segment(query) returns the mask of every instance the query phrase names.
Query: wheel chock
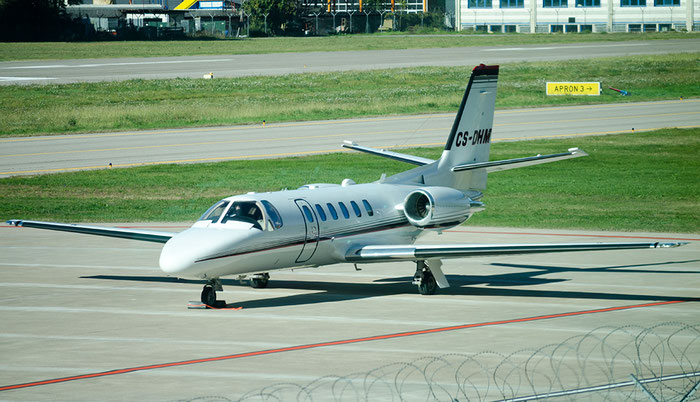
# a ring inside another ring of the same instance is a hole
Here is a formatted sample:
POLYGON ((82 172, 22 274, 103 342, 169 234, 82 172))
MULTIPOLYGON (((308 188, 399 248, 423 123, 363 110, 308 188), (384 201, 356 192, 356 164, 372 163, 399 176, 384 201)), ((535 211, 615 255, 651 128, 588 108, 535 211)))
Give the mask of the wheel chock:
POLYGON ((227 308, 227 303, 223 300, 217 300, 215 305, 211 306, 203 303, 200 301, 189 301, 187 308, 190 309, 202 309, 233 310, 239 310, 243 307, 235 307, 227 308))

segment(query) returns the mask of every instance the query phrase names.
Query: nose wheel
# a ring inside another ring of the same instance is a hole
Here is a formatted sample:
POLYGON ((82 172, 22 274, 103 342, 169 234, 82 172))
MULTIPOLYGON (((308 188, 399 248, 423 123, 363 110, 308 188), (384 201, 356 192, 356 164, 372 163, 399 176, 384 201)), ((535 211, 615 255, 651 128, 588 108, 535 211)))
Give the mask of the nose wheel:
POLYGON ((217 279, 210 279, 204 287, 201 294, 201 302, 206 305, 214 307, 218 305, 216 291, 223 291, 223 288, 220 279, 216 278, 217 279))

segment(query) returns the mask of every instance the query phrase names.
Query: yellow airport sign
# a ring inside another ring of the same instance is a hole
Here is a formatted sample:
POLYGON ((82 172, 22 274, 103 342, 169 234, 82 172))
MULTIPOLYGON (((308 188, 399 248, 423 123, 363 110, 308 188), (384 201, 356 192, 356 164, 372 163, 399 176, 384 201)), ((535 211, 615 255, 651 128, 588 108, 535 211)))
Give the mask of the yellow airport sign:
POLYGON ((569 95, 576 95, 599 96, 601 91, 600 82, 546 82, 546 93, 548 96, 569 95))

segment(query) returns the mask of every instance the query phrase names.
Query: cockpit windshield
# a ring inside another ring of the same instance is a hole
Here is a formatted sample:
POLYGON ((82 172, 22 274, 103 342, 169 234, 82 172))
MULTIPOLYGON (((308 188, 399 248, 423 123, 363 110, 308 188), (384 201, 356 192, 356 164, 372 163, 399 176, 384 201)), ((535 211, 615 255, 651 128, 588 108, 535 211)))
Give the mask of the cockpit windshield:
POLYGON ((223 200, 218 202, 211 207, 200 217, 199 221, 210 221, 216 223, 229 204, 229 202, 223 200))
POLYGON ((199 220, 200 221, 225 224, 232 221, 246 222, 253 225, 254 228, 261 230, 273 231, 279 229, 283 226, 282 218, 277 209, 268 200, 256 201, 230 201, 222 200, 215 204, 205 212, 199 220))
POLYGON ((255 201, 234 201, 220 222, 223 224, 231 220, 246 222, 252 224, 256 228, 262 230, 264 223, 263 213, 255 201))

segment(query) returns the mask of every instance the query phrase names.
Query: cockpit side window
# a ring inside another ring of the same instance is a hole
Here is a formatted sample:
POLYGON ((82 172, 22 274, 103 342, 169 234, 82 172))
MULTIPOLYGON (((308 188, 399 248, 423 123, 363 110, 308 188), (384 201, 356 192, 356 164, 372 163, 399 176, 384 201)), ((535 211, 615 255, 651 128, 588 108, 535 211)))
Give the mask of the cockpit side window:
POLYGON ((283 222, 281 217, 278 211, 270 202, 266 200, 262 200, 261 202, 265 208, 267 213, 269 222, 271 227, 275 229, 279 229, 283 226, 283 222))
POLYGON ((229 201, 220 201, 211 207, 200 217, 199 221, 210 221, 216 223, 229 204, 229 201))

